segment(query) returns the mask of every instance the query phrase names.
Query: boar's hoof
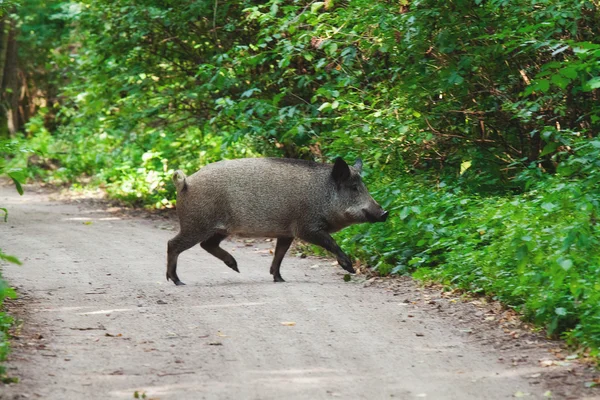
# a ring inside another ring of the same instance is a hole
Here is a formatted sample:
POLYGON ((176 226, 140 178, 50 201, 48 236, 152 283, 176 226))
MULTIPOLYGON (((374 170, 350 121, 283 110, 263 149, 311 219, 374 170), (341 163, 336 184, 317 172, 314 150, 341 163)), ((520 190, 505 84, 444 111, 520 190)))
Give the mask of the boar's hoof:
POLYGON ((285 280, 280 276, 282 275, 277 275, 275 276, 274 277, 274 282, 285 282, 285 280))
POLYGON ((351 262, 339 262, 338 260, 338 262, 343 269, 350 273, 355 273, 355 269, 353 267, 351 262))
POLYGON ((239 273, 241 273, 240 272, 237 266, 237 262, 235 260, 232 262, 225 262, 227 266, 234 270, 235 271, 239 273))
POLYGON ((167 281, 171 280, 176 286, 185 285, 184 283, 180 281, 176 273, 172 275, 171 277, 167 271, 166 277, 167 281))

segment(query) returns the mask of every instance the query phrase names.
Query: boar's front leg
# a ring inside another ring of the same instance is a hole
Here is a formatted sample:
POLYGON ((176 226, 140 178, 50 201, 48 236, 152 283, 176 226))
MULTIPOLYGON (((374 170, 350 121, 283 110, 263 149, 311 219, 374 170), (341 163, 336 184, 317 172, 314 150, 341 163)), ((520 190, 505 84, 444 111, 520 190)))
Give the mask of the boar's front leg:
POLYGON ((330 234, 325 231, 316 231, 312 232, 309 231, 305 232, 301 232, 299 236, 301 239, 311 243, 322 247, 336 256, 338 262, 343 269, 351 273, 355 273, 351 260, 343 251, 331 236, 330 234))
POLYGON ((235 271, 239 273, 239 270, 237 266, 237 262, 232 255, 223 249, 219 246, 220 242, 228 236, 221 234, 217 233, 201 243, 201 247, 208 252, 214 256, 220 259, 229 267, 235 271))
POLYGON ((285 282, 285 280, 281 277, 280 272, 280 267, 283 259, 292 242, 293 242, 293 237, 278 237, 277 240, 275 252, 274 256, 270 270, 271 276, 272 274, 275 282, 285 282))

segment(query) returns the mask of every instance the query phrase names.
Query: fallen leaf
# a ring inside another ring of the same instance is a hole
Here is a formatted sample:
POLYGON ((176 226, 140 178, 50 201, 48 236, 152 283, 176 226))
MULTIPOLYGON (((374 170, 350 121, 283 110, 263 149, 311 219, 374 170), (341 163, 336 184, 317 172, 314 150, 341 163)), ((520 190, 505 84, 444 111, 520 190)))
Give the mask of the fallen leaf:
POLYGON ((517 391, 513 396, 513 397, 518 398, 522 398, 530 395, 529 393, 525 393, 521 391, 517 391))
POLYGON ((90 330, 106 330, 106 328, 102 325, 100 323, 98 327, 94 327, 76 328, 69 328, 72 330, 79 330, 83 331, 90 330))
POLYGON ((208 345, 215 346, 221 346, 224 344, 221 342, 216 341, 214 342, 209 342, 208 345))
POLYGON ((86 221, 82 223, 85 225, 90 225, 94 222, 90 221, 86 221))
POLYGON ((555 365, 555 361, 553 360, 540 360, 540 362, 541 366, 545 367, 549 367, 555 365))
POLYGON ((547 398, 551 398, 552 396, 552 392, 549 390, 547 391, 542 395, 547 398))
POLYGON ((292 321, 288 322, 281 322, 282 325, 287 326, 295 326, 296 324, 296 322, 291 322, 292 321))
POLYGON ((350 274, 345 274, 343 278, 344 282, 348 282, 352 279, 351 278, 350 274))
POLYGON ((124 375, 124 371, 120 370, 116 370, 116 371, 111 372, 107 375, 124 375))

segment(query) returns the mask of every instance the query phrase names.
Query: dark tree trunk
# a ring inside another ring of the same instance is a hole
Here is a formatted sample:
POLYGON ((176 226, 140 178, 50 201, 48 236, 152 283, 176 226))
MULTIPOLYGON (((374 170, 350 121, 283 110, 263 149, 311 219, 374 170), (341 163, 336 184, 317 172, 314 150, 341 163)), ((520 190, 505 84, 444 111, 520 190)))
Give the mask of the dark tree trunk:
POLYGON ((20 127, 19 108, 20 86, 18 76, 17 43, 16 38, 17 31, 14 20, 7 16, 3 16, 0 22, 0 137, 6 137, 15 133, 20 127))

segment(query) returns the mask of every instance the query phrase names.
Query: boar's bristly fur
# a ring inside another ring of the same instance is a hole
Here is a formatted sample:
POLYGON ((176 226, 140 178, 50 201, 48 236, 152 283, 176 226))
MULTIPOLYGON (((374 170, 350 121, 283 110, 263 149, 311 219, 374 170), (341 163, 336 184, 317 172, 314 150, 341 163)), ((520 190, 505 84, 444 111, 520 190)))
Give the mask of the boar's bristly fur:
POLYGON ((189 177, 179 170, 174 173, 173 180, 177 190, 177 211, 181 230, 168 244, 167 278, 179 285, 183 284, 176 274, 178 255, 198 243, 207 251, 239 273, 234 257, 218 245, 229 235, 278 238, 270 273, 276 282, 283 282, 280 272, 280 266, 283 258, 295 237, 320 246, 334 254, 342 267, 349 272, 354 272, 350 258, 342 251, 330 234, 354 223, 386 221, 387 214, 370 195, 360 176, 362 163, 359 159, 353 167, 339 157, 333 165, 300 160, 268 158, 253 158, 222 161, 207 165, 189 177))

